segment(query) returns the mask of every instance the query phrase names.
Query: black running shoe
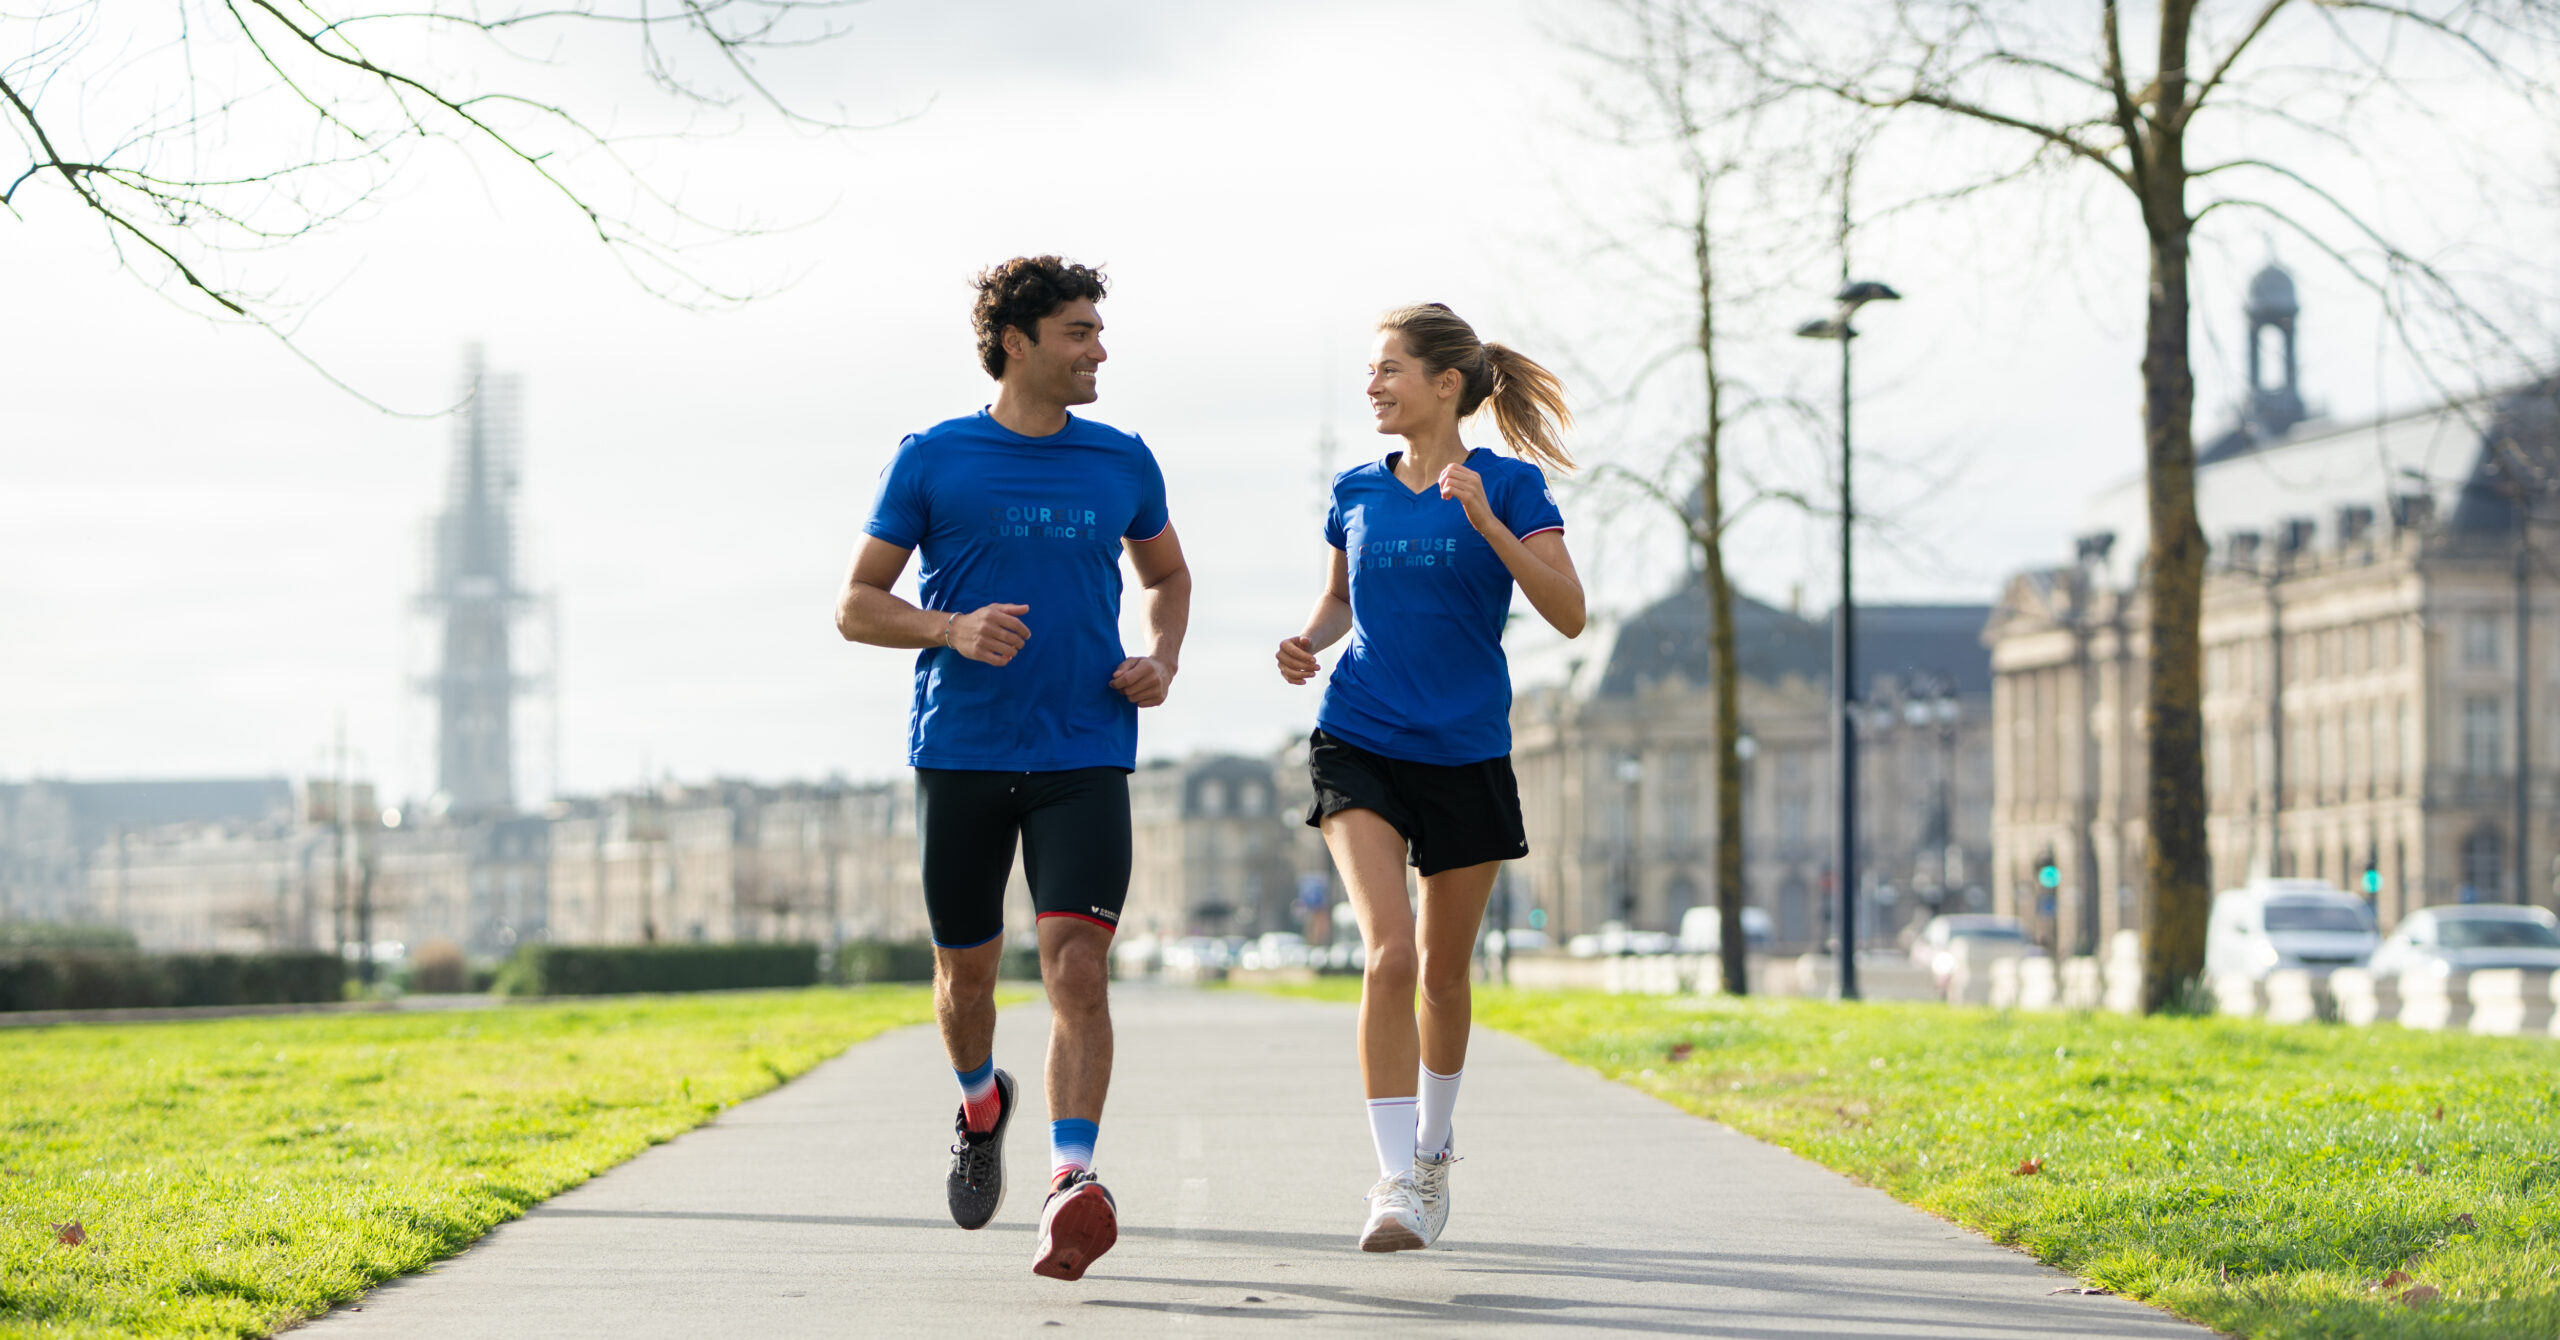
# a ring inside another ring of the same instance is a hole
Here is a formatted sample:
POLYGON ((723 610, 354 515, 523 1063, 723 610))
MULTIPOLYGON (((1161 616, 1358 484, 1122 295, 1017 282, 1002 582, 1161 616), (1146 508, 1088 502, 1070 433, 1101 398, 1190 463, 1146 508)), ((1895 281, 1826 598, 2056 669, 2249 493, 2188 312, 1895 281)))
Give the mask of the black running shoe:
POLYGON ((1015 1106, 1016 1086, 1010 1074, 998 1068, 993 1075, 999 1098, 998 1116, 991 1130, 973 1133, 967 1127, 965 1106, 954 1122, 958 1141, 951 1148, 953 1160, 947 1181, 948 1205, 954 1221, 963 1229, 976 1230, 993 1221, 1004 1199, 1003 1139, 1015 1106))

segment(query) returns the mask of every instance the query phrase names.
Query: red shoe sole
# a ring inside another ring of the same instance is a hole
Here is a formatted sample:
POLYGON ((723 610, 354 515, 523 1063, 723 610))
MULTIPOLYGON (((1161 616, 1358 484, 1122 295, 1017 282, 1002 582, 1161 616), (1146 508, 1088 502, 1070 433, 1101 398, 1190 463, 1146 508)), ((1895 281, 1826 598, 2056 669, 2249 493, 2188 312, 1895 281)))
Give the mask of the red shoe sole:
POLYGON ((1106 1194, 1098 1186, 1076 1191, 1060 1204, 1049 1222, 1042 1255, 1034 1262, 1035 1274, 1066 1281, 1079 1280, 1090 1265, 1117 1242, 1116 1213, 1106 1194))

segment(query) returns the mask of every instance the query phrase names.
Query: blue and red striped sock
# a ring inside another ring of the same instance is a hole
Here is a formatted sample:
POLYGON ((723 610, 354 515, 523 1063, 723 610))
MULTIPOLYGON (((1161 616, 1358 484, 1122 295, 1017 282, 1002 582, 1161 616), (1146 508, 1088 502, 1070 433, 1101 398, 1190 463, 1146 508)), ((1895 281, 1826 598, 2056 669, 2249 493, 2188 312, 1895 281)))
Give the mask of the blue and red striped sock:
POLYGON ((992 1130, 1000 1114, 1000 1098, 994 1075, 995 1068, 991 1056, 971 1071, 954 1071, 963 1093, 964 1123, 969 1131, 980 1133, 992 1130))
POLYGON ((1052 1178, 1053 1183, 1060 1175, 1073 1171, 1089 1171, 1093 1162, 1098 1125, 1095 1121, 1080 1119, 1056 1119, 1051 1122, 1052 1178))

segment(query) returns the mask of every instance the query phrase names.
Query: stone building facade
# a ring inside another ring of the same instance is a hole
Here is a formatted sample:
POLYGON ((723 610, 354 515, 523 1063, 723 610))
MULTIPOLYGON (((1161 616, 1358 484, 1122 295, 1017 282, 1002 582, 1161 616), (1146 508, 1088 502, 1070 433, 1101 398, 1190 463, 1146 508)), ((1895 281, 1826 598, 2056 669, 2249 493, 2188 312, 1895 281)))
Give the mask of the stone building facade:
MULTIPOLYGON (((1512 867, 1515 926, 1539 908, 1558 939, 1616 924, 1639 930, 1676 931, 1686 909, 1715 903, 1714 681, 1704 589, 1693 582, 1624 622, 1598 622, 1578 640, 1515 653, 1514 752, 1532 853, 1512 867)), ((1989 904, 1981 882, 1989 858, 1989 662, 1980 640, 1987 606, 1878 606, 1859 610, 1862 821, 1857 875, 1865 940, 1888 941, 1931 911, 1989 904)), ((1736 611, 1740 714, 1746 732, 1743 807, 1746 903, 1768 912, 1778 951, 1800 953, 1831 936, 1835 816, 1829 696, 1831 625, 1739 596, 1736 611)))
MULTIPOLYGON (((2202 618, 2208 834, 2217 889, 2257 875, 2309 876, 2370 893, 2383 926, 2419 905, 2477 900, 2554 902, 2560 850, 2560 572, 2560 382, 2351 426, 2304 418, 2293 378, 2291 282, 2272 267, 2251 286, 2253 349, 2263 334, 2283 340, 2287 385, 2256 387, 2242 422, 2199 452, 2197 508, 2211 547, 2202 618)), ((2145 765, 2142 716, 2148 652, 2138 539, 2147 531, 2138 479, 2099 497, 2072 564, 2013 577, 1986 635, 1993 652, 1998 740, 1994 875, 1998 906, 2028 918, 2055 944, 2085 951, 2115 929, 2140 926, 2145 765), (2036 874, 2050 861, 2059 887, 2042 890, 2036 874)))
POLYGON ((1204 753, 1181 760, 1152 760, 1130 778, 1134 869, 1121 924, 1127 930, 1169 937, 1188 935, 1252 935, 1271 930, 1296 930, 1302 922, 1291 825, 1301 825, 1303 804, 1293 813, 1286 806, 1274 757, 1204 753))

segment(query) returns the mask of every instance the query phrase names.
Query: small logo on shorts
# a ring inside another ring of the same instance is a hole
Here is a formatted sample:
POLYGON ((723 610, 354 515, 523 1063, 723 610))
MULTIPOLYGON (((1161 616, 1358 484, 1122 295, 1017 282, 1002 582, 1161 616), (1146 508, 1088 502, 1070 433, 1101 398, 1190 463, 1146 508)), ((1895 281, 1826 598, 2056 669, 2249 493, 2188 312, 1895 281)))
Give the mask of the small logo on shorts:
POLYGON ((1097 906, 1090 906, 1090 912, 1095 916, 1116 925, 1119 913, 1097 906))

